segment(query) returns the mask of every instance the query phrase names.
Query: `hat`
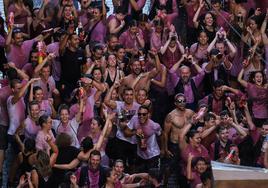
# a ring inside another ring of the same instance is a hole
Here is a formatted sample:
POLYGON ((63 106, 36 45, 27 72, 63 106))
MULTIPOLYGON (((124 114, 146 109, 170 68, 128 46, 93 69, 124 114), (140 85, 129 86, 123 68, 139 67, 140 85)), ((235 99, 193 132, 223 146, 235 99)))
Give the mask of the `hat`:
POLYGON ((217 55, 221 52, 217 49, 215 48, 210 51, 210 56, 215 55, 217 55))

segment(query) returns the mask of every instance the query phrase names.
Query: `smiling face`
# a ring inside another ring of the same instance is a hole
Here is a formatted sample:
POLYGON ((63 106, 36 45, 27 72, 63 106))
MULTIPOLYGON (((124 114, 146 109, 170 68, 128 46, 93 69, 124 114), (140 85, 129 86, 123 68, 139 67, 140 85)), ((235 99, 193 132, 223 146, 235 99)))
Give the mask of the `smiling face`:
POLYGON ((147 99, 147 95, 146 91, 142 90, 139 90, 136 97, 137 101, 139 104, 143 104, 146 100, 147 99))
POLYGON ((133 72, 135 75, 139 75, 140 74, 142 69, 141 64, 139 61, 134 61, 131 66, 132 73, 133 72))
POLYGON ((90 127, 91 129, 90 130, 95 133, 96 132, 100 131, 100 126, 97 120, 95 119, 94 118, 91 122, 90 127))
POLYGON ((110 56, 109 54, 108 61, 108 66, 113 67, 115 67, 117 63, 116 64, 116 59, 115 55, 111 54, 110 56))
POLYGON ((38 104, 33 104, 35 105, 31 105, 30 108, 30 116, 34 119, 38 119, 40 111, 40 108, 38 104))
POLYGON ((148 121, 149 117, 149 111, 147 109, 141 108, 138 110, 138 117, 140 124, 144 124, 148 121))
POLYGON ((69 121, 69 111, 66 109, 62 109, 60 112, 60 117, 61 121, 63 124, 67 124, 69 121))
POLYGON ((175 104, 177 109, 181 111, 184 111, 185 109, 186 104, 186 100, 184 96, 178 96, 175 100, 175 104))
POLYGON ((262 86, 263 84, 263 77, 262 73, 258 72, 255 74, 255 75, 253 80, 257 86, 262 86))
POLYGON ((124 170, 124 166, 123 162, 116 162, 114 166, 114 169, 118 176, 121 176, 122 175, 124 170))
POLYGON ((41 102, 43 99, 44 94, 43 96, 43 90, 41 89, 39 89, 35 91, 34 95, 34 99, 39 102, 41 102))
POLYGON ((206 45, 208 41, 208 38, 206 33, 205 32, 201 32, 199 35, 198 40, 201 45, 206 45))
POLYGON ((15 45, 20 46, 23 44, 23 36, 21 32, 17 33, 14 35, 14 41, 15 45))
POLYGON ((101 156, 99 155, 91 155, 89 161, 91 168, 95 170, 99 168, 101 159, 101 156))
POLYGON ((124 92, 123 99, 126 104, 132 104, 133 103, 134 97, 133 90, 125 90, 124 92))
POLYGON ((188 83, 188 82, 190 78, 191 72, 190 73, 190 68, 186 66, 183 66, 180 70, 181 75, 180 73, 181 77, 181 78, 184 83, 188 83))
POLYGON ((213 18, 211 14, 209 13, 208 13, 205 15, 204 22, 207 26, 212 26, 214 21, 213 22, 213 18))
POLYGON ((98 82, 101 82, 102 76, 101 70, 97 69, 96 68, 93 72, 93 79, 98 82))
POLYGON ((201 174, 207 170, 207 165, 205 161, 201 160, 199 160, 196 165, 195 168, 198 173, 201 174))
POLYGON ((229 134, 229 130, 228 129, 224 129, 220 131, 218 135, 220 141, 224 143, 227 143, 229 134))

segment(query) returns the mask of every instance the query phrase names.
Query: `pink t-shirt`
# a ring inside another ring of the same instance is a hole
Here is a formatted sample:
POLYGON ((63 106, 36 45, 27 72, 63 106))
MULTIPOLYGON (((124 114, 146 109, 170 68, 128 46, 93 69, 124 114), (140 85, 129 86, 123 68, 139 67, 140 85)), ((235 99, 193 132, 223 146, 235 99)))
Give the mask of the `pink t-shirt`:
MULTIPOLYGON (((138 41, 137 40, 136 36, 132 36, 129 31, 130 30, 128 30, 123 33, 122 34, 119 38, 119 42, 126 48, 131 49, 136 49, 138 50, 140 48, 142 47, 140 46, 138 41)), ((139 28, 139 37, 142 38, 143 38, 143 35, 141 30, 139 28)))
POLYGON ((25 126, 24 130, 24 134, 25 138, 35 139, 38 132, 41 128, 40 126, 35 123, 37 122, 35 122, 29 117, 27 117, 24 121, 25 126))
POLYGON ((45 99, 52 98, 52 94, 53 92, 56 88, 55 81, 51 75, 50 77, 49 77, 47 82, 42 80, 42 79, 39 80, 34 83, 34 86, 38 86, 42 88, 44 97, 42 98, 45 99))
POLYGON ((159 124, 149 119, 146 125, 140 125, 139 121, 137 116, 134 116, 129 123, 128 126, 131 129, 142 129, 143 133, 144 133, 144 137, 146 144, 147 145, 146 150, 142 150, 139 145, 138 142, 137 138, 135 136, 135 141, 137 145, 138 143, 137 152, 138 156, 146 160, 146 159, 150 159, 156 156, 160 155, 160 150, 159 146, 157 142, 157 136, 160 136, 162 130, 159 124))
POLYGON ((47 52, 50 53, 54 53, 55 57, 52 61, 52 75, 55 81, 59 81, 60 80, 61 70, 61 65, 59 59, 59 42, 55 42, 50 44, 47 46, 47 52))
POLYGON ((48 134, 41 130, 39 130, 36 137, 35 142, 36 140, 36 149, 39 150, 43 150, 47 152, 48 155, 50 152, 51 147, 49 145, 46 140, 47 135, 49 135, 52 139, 53 142, 55 142, 55 139, 53 134, 51 130, 50 130, 48 134))
POLYGON ((51 116, 52 114, 52 109, 50 105, 50 102, 47 100, 42 100, 40 104, 39 103, 40 107, 40 115, 46 115, 51 116))
POLYGON ((16 66, 17 68, 22 69, 24 65, 28 62, 29 58, 29 55, 32 48, 32 46, 35 41, 33 38, 32 40, 28 40, 23 42, 22 46, 17 46, 13 44, 10 45, 10 50, 7 54, 7 60, 13 62, 16 66))
POLYGON ((103 44, 105 43, 106 30, 106 26, 102 20, 96 25, 96 26, 91 33, 90 38, 91 41, 96 41, 103 44))
POLYGON ((253 114, 255 118, 262 118, 260 119, 268 118, 268 89, 266 88, 260 88, 255 85, 256 84, 248 83, 246 90, 247 90, 248 96, 253 102, 252 109, 253 114))
POLYGON ((14 96, 12 95, 8 97, 7 102, 7 106, 9 118, 9 125, 8 134, 10 135, 14 135, 17 129, 21 123, 25 118, 25 113, 26 107, 24 101, 24 97, 20 98, 18 102, 14 104, 12 104, 12 99, 14 96))

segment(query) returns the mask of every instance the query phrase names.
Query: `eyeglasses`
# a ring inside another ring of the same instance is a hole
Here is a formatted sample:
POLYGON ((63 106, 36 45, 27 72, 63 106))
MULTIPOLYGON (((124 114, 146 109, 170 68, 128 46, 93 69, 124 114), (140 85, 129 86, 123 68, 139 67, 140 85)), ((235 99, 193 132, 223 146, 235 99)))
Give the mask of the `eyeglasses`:
POLYGON ((186 103, 186 100, 182 99, 178 99, 174 102, 179 103, 186 103))
POLYGON ((138 113, 138 116, 145 116, 149 113, 138 113))

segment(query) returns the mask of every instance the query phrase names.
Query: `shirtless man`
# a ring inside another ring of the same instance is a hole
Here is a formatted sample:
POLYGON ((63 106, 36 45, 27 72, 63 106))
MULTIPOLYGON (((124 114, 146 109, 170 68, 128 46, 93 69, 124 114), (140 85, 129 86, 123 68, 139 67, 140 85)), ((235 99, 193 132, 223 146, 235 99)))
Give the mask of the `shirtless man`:
POLYGON ((184 94, 180 93, 174 97, 175 103, 176 108, 167 115, 165 120, 164 125, 162 148, 161 154, 171 158, 171 160, 169 160, 169 167, 166 172, 166 176, 167 175, 172 171, 176 170, 177 172, 177 168, 179 161, 180 152, 179 145, 178 141, 179 135, 182 129, 188 122, 192 121, 192 116, 193 118, 194 113, 192 110, 188 109, 185 108, 186 104, 186 100, 184 94))
POLYGON ((127 87, 133 88, 136 92, 137 91, 141 89, 145 89, 148 91, 149 91, 151 80, 152 79, 158 74, 161 68, 161 64, 157 52, 153 51, 149 51, 149 55, 154 58, 155 66, 155 68, 150 71, 143 73, 142 74, 142 70, 141 61, 137 59, 134 59, 131 64, 131 74, 127 75, 129 76, 124 77, 121 83, 122 88, 127 87))

